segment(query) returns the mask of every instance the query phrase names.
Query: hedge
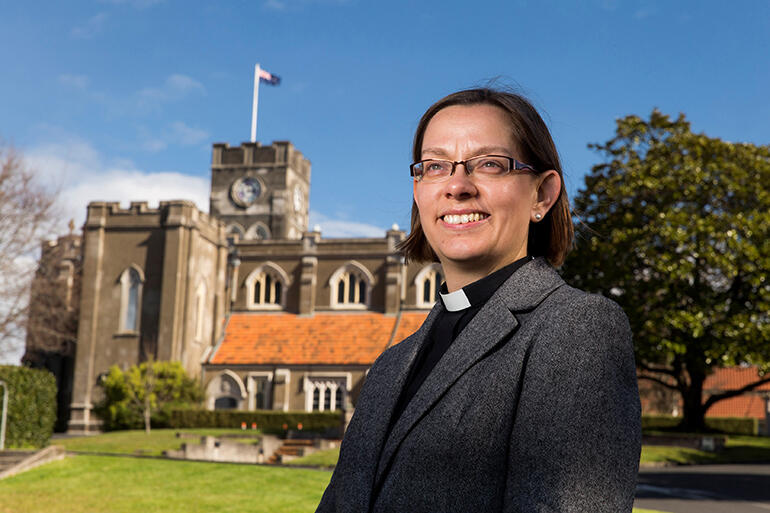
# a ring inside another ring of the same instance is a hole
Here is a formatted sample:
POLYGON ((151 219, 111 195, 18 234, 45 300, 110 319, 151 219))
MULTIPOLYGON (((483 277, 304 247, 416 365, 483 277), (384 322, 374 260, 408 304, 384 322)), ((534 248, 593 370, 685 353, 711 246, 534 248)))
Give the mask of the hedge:
POLYGON ((341 422, 341 412, 289 412, 266 410, 245 411, 235 410, 217 410, 183 409, 172 411, 169 418, 169 428, 240 428, 244 422, 250 428, 253 422, 264 433, 271 433, 280 434, 284 432, 284 424, 290 430, 297 430, 300 423, 304 432, 324 433, 339 429, 341 422))
MULTIPOLYGON (((8 406, 5 444, 5 448, 14 448, 43 447, 47 445, 51 437, 56 419, 56 398, 57 390, 55 378, 48 370, 14 366, 0 366, 0 379, 8 385, 8 406)), ((0 411, 2 407, 2 394, 4 390, 0 389, 0 411)))
MULTIPOLYGON (((706 417, 705 422, 706 428, 710 430, 727 434, 742 435, 757 435, 759 431, 759 427, 758 420, 754 418, 732 417, 706 417)), ((642 426, 643 430, 675 430, 681 421, 682 417, 659 415, 646 415, 642 417, 642 426)))

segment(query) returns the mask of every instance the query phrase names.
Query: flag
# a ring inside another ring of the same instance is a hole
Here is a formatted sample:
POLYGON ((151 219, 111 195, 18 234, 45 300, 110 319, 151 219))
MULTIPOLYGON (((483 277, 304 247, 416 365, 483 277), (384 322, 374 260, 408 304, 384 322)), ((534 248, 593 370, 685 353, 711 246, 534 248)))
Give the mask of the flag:
POLYGON ((270 73, 260 68, 259 71, 259 78, 260 82, 263 82, 272 85, 279 85, 281 80, 279 76, 270 73))

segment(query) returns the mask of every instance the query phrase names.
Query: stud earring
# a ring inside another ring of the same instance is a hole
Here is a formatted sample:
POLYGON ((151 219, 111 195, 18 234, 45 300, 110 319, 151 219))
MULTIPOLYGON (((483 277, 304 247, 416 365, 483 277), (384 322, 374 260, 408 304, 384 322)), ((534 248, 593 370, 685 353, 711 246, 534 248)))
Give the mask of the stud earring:
POLYGON ((540 213, 536 213, 535 215, 535 219, 539 221, 540 219, 541 221, 542 215, 540 213))

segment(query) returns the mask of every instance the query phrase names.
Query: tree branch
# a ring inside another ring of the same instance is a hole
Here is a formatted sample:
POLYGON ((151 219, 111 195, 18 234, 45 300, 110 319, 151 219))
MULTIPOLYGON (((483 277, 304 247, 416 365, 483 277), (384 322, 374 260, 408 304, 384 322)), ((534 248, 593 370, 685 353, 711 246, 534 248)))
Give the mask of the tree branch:
POLYGON ((720 393, 711 395, 704 404, 704 409, 707 409, 717 402, 730 398, 738 396, 753 390, 766 383, 770 383, 770 374, 769 376, 749 384, 739 389, 727 391, 720 393))
POLYGON ((659 378, 651 376, 643 375, 639 375, 637 379, 643 379, 651 381, 659 384, 667 388, 675 391, 679 391, 679 388, 675 385, 667 383, 659 378))

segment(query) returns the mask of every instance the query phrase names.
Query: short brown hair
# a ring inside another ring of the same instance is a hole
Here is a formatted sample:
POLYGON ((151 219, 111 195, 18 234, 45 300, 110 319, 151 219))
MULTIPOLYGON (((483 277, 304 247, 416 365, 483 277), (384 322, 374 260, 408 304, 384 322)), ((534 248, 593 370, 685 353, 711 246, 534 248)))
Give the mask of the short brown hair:
MULTIPOLYGON (((539 223, 530 223, 528 239, 528 254, 535 256, 544 256, 555 268, 561 265, 571 247, 574 232, 569 204, 559 157, 551 136, 542 118, 528 100, 519 94, 488 88, 479 88, 459 91, 445 97, 433 104, 420 119, 414 136, 412 152, 414 162, 421 160, 423 138, 429 122, 439 111, 450 106, 487 104, 501 108, 509 118, 513 135, 520 152, 519 158, 540 172, 553 169, 557 171, 561 182, 560 194, 555 203, 539 223)), ((407 261, 438 261, 437 255, 430 246, 421 227, 418 206, 413 202, 411 216, 411 230, 409 235, 399 246, 407 261)))

